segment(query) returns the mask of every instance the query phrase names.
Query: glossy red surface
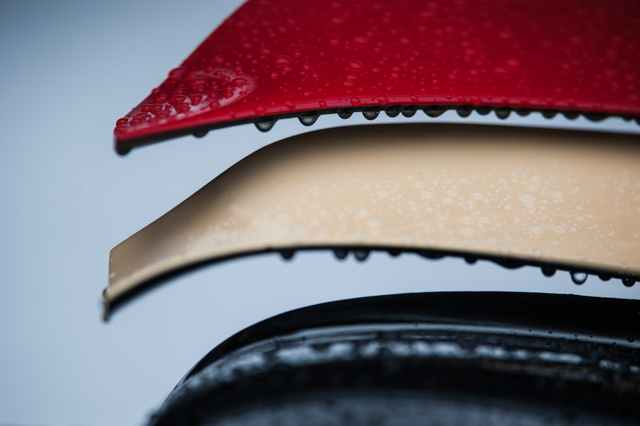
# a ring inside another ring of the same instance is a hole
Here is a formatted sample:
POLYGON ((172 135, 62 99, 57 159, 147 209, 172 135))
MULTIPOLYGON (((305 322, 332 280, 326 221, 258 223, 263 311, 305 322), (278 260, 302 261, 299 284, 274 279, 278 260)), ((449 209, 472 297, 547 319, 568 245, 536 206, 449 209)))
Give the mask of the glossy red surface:
POLYGON ((640 2, 633 0, 606 1, 584 0, 570 1, 540 0, 525 2, 506 0, 464 1, 460 0, 396 1, 351 0, 347 1, 249 0, 214 32, 139 105, 116 123, 116 149, 124 154, 132 147, 189 133, 199 133, 211 128, 267 119, 271 116, 299 116, 309 111, 328 112, 337 108, 378 108, 436 105, 551 110, 640 117, 640 2))

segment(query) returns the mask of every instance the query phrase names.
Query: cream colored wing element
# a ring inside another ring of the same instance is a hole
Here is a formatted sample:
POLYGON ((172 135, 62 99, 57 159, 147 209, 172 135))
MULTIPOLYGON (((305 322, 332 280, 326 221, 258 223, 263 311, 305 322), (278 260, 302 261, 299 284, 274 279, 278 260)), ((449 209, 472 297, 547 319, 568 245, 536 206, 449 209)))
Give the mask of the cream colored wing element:
POLYGON ((103 292, 107 307, 166 274, 200 263, 262 251, 307 248, 391 248, 409 250, 434 250, 446 253, 515 260, 534 265, 550 264, 574 270, 640 277, 640 140, 637 136, 542 129, 440 124, 405 124, 346 127, 302 134, 268 146, 243 159, 165 215, 111 250, 109 287, 103 292))

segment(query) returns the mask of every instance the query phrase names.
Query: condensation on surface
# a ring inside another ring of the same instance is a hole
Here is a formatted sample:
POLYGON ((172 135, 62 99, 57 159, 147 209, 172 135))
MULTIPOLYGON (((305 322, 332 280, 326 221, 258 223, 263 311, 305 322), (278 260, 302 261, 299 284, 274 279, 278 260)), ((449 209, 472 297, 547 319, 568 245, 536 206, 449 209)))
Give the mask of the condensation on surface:
POLYGON ((271 145, 242 160, 163 217, 112 250, 110 289, 106 290, 108 299, 151 277, 194 262, 266 249, 349 246, 372 246, 443 250, 510 257, 527 261, 573 264, 576 271, 588 267, 620 274, 640 275, 640 145, 636 136, 484 126, 418 125, 407 124, 324 130, 294 137, 271 145))

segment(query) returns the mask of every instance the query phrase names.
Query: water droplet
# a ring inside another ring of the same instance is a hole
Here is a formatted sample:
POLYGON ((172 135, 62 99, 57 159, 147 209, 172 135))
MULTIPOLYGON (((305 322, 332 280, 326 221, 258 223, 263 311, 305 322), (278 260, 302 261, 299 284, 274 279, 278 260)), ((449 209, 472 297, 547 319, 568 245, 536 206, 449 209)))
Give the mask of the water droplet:
POLYGON ((491 219, 489 216, 485 215, 481 215, 478 219, 480 223, 482 223, 486 224, 490 223, 491 219))
POLYGON ((468 214, 462 214, 460 217, 460 221, 465 224, 472 224, 474 221, 474 217, 468 214))
POLYGON ((424 182, 421 180, 415 180, 414 183, 415 186, 419 188, 423 186, 424 186, 424 182))
POLYGON ((511 112, 511 110, 507 108, 498 108, 495 110, 495 114, 498 118, 503 120, 508 118, 511 112))
POLYGON ((535 200, 536 199, 535 195, 532 194, 528 192, 524 192, 519 195, 519 199, 524 202, 531 202, 535 200))
POLYGON ((262 116, 266 114, 266 108, 263 106, 257 106, 255 109, 255 113, 260 116, 262 116))
POLYGON ((484 238, 487 243, 493 245, 497 244, 498 242, 497 238, 496 238, 492 236, 487 236, 484 238))
POLYGON ((472 197, 476 199, 481 199, 483 198, 483 194, 479 192, 476 191, 471 194, 472 197))
POLYGON ((555 274, 556 270, 555 268, 549 265, 543 265, 541 268, 541 270, 544 276, 549 277, 553 276, 555 274))
POLYGON ((475 227, 468 225, 467 226, 463 226, 461 229, 463 234, 467 236, 470 236, 474 234, 475 232, 475 227))
POLYGON ((338 111, 338 116, 343 119, 347 119, 351 117, 353 113, 353 111, 349 109, 344 109, 339 112, 338 111))
POLYGON ((469 106, 462 106, 457 108, 457 112, 459 116, 464 118, 468 117, 471 113, 472 112, 472 108, 469 106))
POLYGON ((283 259, 286 260, 291 260, 293 257, 295 253, 295 251, 293 250, 280 250, 280 253, 283 259))
POLYGON ((622 279, 622 282, 625 287, 632 287, 635 283, 636 282, 635 279, 627 277, 622 279))
POLYGON ((305 126, 310 126, 314 124, 317 121, 318 117, 319 116, 316 115, 312 116, 302 116, 298 117, 300 122, 305 126))
POLYGON ((542 250, 538 248, 535 248, 533 251, 533 255, 538 258, 542 256, 542 250))
POLYGON ((384 189, 379 189, 377 192, 380 196, 385 197, 387 197, 389 195, 389 191, 388 191, 384 189))
POLYGON ((551 191, 552 198, 553 197, 557 199, 561 199, 563 196, 563 192, 558 190, 555 190, 551 191))
POLYGON ((432 118, 434 118, 438 117, 443 114, 446 110, 445 107, 439 106, 429 106, 423 109, 426 115, 432 118))
POLYGON ((276 57, 273 62, 275 66, 281 68, 287 67, 291 64, 291 59, 286 56, 282 55, 276 57))
POLYGON ((456 196, 458 194, 456 190, 454 189, 449 189, 446 191, 448 195, 452 196, 456 196))
POLYGON ((425 189, 426 190, 422 190, 421 193, 422 196, 428 199, 432 198, 434 195, 432 191, 425 189))
POLYGON ((260 121, 255 123, 256 127, 262 132, 266 132, 272 129, 276 121, 277 120, 263 120, 265 121, 260 121))
POLYGON ((349 68, 353 71, 359 72, 357 71, 362 71, 363 67, 362 63, 358 61, 350 61, 348 64, 349 68))
POLYGON ((343 260, 346 258, 348 254, 348 250, 346 249, 334 249, 334 254, 338 260, 343 260))
POLYGON ((380 96, 379 95, 378 100, 381 105, 386 105, 388 102, 388 98, 387 98, 384 96, 380 96))
POLYGON ((357 260, 362 261, 366 260, 369 254, 369 250, 363 249, 356 249, 355 251, 354 249, 354 254, 357 260))
POLYGON ((587 279, 589 275, 583 272, 571 272, 571 278, 572 280, 575 284, 580 285, 584 283, 587 279))
POLYGON ((201 130, 194 132, 193 135, 198 138, 202 138, 207 135, 208 131, 209 130, 201 130))
POLYGON ((361 207, 357 210, 358 216, 363 217, 363 218, 368 216, 369 214, 369 210, 365 207, 361 207))
POLYGON ((531 227, 531 229, 534 233, 539 234, 540 234, 544 231, 544 227, 542 225, 538 224, 533 224, 531 227))
POLYGON ((364 189, 368 190, 372 187, 368 184, 364 184, 363 187, 364 189))
POLYGON ((350 100, 351 104, 356 107, 360 105, 361 103, 360 99, 356 97, 352 97, 350 100))
POLYGON ((453 198, 452 198, 448 196, 444 196, 443 198, 442 196, 442 201, 447 204, 451 204, 453 202, 453 198))
POLYGON ((636 340, 632 337, 628 337, 627 340, 629 343, 632 343, 636 340))
POLYGON ((404 109, 402 112, 402 114, 403 116, 408 118, 412 117, 416 114, 416 110, 414 109, 404 109))
POLYGON ((365 111, 364 113, 363 111, 363 116, 368 120, 374 120, 378 117, 379 113, 379 111, 365 111))
POLYGON ((558 233, 564 233, 566 229, 565 228, 563 225, 558 224, 554 224, 552 227, 553 230, 558 233))

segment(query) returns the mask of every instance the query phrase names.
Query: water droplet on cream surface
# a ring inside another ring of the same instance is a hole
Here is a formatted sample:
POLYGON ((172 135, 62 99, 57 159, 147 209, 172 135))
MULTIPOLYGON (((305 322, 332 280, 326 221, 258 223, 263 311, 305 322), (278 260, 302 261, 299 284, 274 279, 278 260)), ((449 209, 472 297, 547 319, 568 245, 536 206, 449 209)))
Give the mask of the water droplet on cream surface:
POLYGON ((551 191, 552 198, 553 197, 557 199, 561 199, 563 196, 563 192, 558 190, 555 190, 551 191))
POLYGON ((587 279, 589 275, 583 272, 571 272, 571 278, 574 283, 580 285, 584 283, 587 279))
POLYGON ((424 182, 421 180, 415 180, 414 183, 415 186, 419 188, 420 187, 424 186, 424 182))
POLYGON ((421 194, 423 197, 428 199, 433 197, 433 195, 434 195, 432 191, 426 189, 421 191, 421 194))
POLYGON ((559 224, 554 224, 552 227, 553 230, 558 233, 564 233, 566 229, 565 228, 563 225, 559 224))
POLYGON ((544 227, 542 225, 538 224, 535 224, 531 226, 531 229, 534 233, 539 234, 543 232, 544 231, 544 227))
POLYGON ((389 195, 389 191, 388 191, 384 189, 379 189, 377 192, 380 196, 385 197, 387 197, 389 195))
POLYGON ((471 194, 472 197, 476 199, 481 199, 483 198, 483 194, 481 192, 477 192, 477 191, 471 194))
POLYGON ((536 199, 535 195, 532 194, 528 192, 524 192, 519 195, 519 199, 524 202, 531 202, 535 200, 536 199))

